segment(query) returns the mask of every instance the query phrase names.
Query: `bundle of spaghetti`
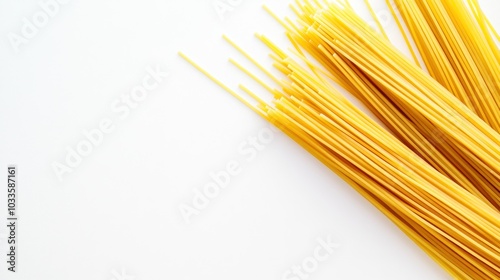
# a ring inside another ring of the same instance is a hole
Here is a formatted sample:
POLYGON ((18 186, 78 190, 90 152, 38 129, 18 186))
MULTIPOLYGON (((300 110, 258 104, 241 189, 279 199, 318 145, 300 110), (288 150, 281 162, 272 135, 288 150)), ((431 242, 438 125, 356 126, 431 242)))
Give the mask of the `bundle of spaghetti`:
POLYGON ((471 192, 486 199, 500 210, 500 135, 438 82, 409 60, 386 40, 372 29, 348 6, 341 3, 320 4, 316 2, 298 1, 294 9, 299 18, 296 25, 291 20, 287 20, 288 32, 294 44, 302 46, 330 71, 333 78, 362 101, 377 115, 381 118, 391 131, 437 169, 471 192), (405 139, 416 139, 411 141, 405 139))
POLYGON ((274 97, 274 103, 268 103, 246 87, 240 86, 259 103, 255 106, 220 82, 186 56, 183 57, 221 86, 246 104, 260 115, 279 128, 310 152, 346 181, 388 217, 419 246, 453 276, 463 279, 494 279, 500 277, 500 214, 493 208, 436 170, 423 160, 385 129, 353 105, 329 83, 320 76, 308 71, 283 51, 272 45, 276 68, 286 75, 285 80, 279 80, 258 64, 256 64, 282 88, 276 89, 266 84, 254 74, 242 67, 244 71, 265 87, 274 97))
MULTIPOLYGON (((474 168, 465 158, 458 156, 448 142, 442 141, 441 134, 430 131, 424 135, 419 131, 426 131, 431 124, 427 121, 423 122, 416 121, 408 116, 389 100, 387 96, 375 85, 354 65, 346 59, 334 53, 329 46, 323 46, 320 38, 311 34, 305 38, 305 32, 298 30, 295 25, 285 23, 268 10, 271 14, 287 28, 289 37, 295 46, 299 45, 324 65, 330 72, 323 73, 339 84, 361 101, 402 142, 439 171, 478 197, 500 209, 500 198, 491 182, 478 177, 474 168), (455 162, 451 162, 451 158, 456 158, 455 162)), ((305 57, 297 46, 296 52, 306 63, 318 71, 322 71, 315 64, 305 57)))
POLYGON ((431 75, 497 131, 500 131, 500 53, 488 26, 488 22, 476 0, 429 1, 425 0, 394 0, 397 6, 431 75))

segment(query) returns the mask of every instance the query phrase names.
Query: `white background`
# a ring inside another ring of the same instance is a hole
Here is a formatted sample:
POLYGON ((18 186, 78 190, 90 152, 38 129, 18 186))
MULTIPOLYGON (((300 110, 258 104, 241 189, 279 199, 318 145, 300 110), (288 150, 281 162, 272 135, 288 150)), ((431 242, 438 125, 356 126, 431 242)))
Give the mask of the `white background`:
MULTIPOLYGON (((9 40, 12 33, 21 35, 24 17, 33 23, 33 16, 43 10, 37 1, 2 1, 0 5, 0 176, 5 183, 8 163, 19 167, 18 250, 17 273, 6 272, 6 182, 0 189, 0 279, 46 280, 89 279, 117 280, 134 279, 282 279, 291 267, 312 256, 319 240, 331 236, 340 246, 310 274, 308 279, 449 279, 445 273, 387 219, 345 183, 287 137, 279 133, 252 158, 238 150, 249 145, 248 140, 267 130, 268 124, 194 69, 176 54, 182 49, 234 89, 241 81, 260 89, 226 60, 230 56, 244 61, 239 54, 221 39, 224 32, 250 50, 253 55, 269 65, 268 51, 253 37, 254 32, 264 33, 286 47, 283 29, 260 7, 265 3, 280 15, 288 14, 288 1, 233 1, 232 11, 218 13, 214 8, 215 0, 72 1, 59 5, 59 10, 30 38, 16 50, 9 40), (187 224, 179 209, 180 205, 191 205, 195 192, 211 181, 210 173, 222 170, 233 160, 239 163, 240 173, 187 224), (96 129, 103 119, 111 119, 114 129, 69 173, 64 173, 60 182, 53 169, 54 162, 64 164, 68 146, 73 149, 86 138, 81 131, 96 129), (158 68, 171 74, 125 117, 112 109, 113 103, 125 96, 148 75, 147 67, 158 68)), ((496 27, 500 22, 495 15, 499 2, 482 0, 482 4, 496 27)), ((394 22, 390 22, 386 27, 392 41, 406 51, 394 22)), ((388 9, 379 0, 372 3, 379 15, 386 15, 388 9)), ((360 1, 354 1, 363 17, 370 18, 360 1)))

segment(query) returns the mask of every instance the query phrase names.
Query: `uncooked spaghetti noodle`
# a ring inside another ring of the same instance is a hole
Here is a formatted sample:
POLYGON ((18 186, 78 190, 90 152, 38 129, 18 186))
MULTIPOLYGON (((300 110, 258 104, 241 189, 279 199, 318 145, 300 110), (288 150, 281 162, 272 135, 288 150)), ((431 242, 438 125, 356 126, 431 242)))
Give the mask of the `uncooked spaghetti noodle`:
MULTIPOLYGON (((264 36, 258 35, 259 39, 271 49, 275 68, 285 75, 285 79, 278 78, 230 39, 224 37, 276 84, 276 88, 268 84, 235 60, 230 61, 260 84, 273 96, 273 102, 267 102, 244 85, 239 87, 255 101, 249 101, 227 86, 184 54, 185 59, 219 85, 292 138, 347 182, 389 218, 431 257, 453 276, 460 279, 500 279, 500 213, 492 205, 498 206, 499 201, 495 182, 500 181, 500 135, 442 85, 392 47, 386 38, 377 34, 343 2, 323 4, 318 1, 297 1, 296 12, 299 17, 297 25, 290 20, 280 21, 287 29, 297 57, 306 64, 307 68, 264 36), (358 109, 333 87, 329 80, 334 80, 364 102, 384 123, 391 131, 387 130, 358 109), (303 48, 326 68, 320 68, 308 59, 299 46, 303 48)), ((475 16, 482 19, 486 28, 491 28, 478 11, 475 16)))

